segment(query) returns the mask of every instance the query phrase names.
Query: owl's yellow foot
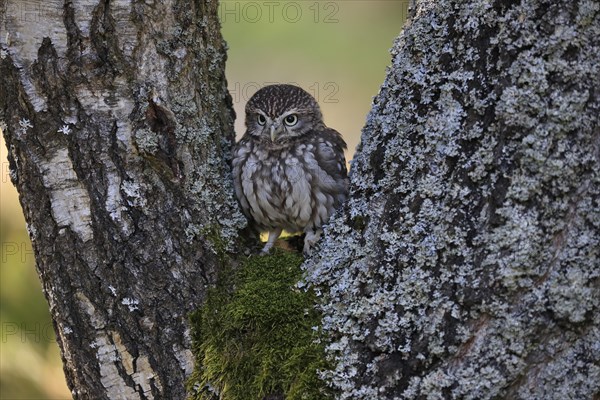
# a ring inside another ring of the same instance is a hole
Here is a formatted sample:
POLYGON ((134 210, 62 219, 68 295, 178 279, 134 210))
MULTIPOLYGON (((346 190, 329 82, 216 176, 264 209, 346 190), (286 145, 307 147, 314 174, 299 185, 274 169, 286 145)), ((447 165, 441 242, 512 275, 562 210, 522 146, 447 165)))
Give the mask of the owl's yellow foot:
POLYGON ((268 239, 264 247, 261 252, 261 254, 267 254, 273 246, 275 242, 281 234, 282 233, 282 229, 275 229, 277 230, 269 231, 269 234, 268 239))

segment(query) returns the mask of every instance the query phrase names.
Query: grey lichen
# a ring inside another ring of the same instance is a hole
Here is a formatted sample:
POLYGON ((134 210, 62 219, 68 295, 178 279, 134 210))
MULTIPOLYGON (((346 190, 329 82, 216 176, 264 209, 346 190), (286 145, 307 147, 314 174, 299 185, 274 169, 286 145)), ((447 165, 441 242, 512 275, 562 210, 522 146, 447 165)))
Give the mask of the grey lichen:
POLYGON ((159 138, 157 134, 149 129, 140 129, 134 132, 134 136, 135 142, 139 150, 144 153, 153 155, 156 154, 159 148, 159 138))
POLYGON ((600 317, 600 116, 600 7, 596 1, 550 2, 541 0, 519 3, 477 1, 419 1, 412 20, 394 44, 392 65, 370 114, 351 170, 351 195, 347 206, 328 224, 319 254, 305 264, 307 282, 317 288, 322 296, 323 328, 331 340, 327 350, 336 367, 322 375, 339 390, 339 399, 432 399, 453 398, 592 399, 600 393, 599 351, 600 317))
MULTIPOLYGON (((181 169, 183 195, 189 198, 189 215, 207 215, 206 210, 210 210, 206 219, 201 221, 194 221, 190 217, 185 231, 188 241, 204 236, 201 232, 218 230, 215 234, 224 242, 228 251, 235 251, 238 245, 239 232, 247 223, 235 200, 229 164, 231 147, 234 141, 233 118, 224 75, 225 61, 225 44, 220 36, 218 22, 204 18, 200 22, 196 21, 198 10, 181 1, 174 9, 179 21, 167 30, 156 33, 156 48, 158 53, 164 57, 173 74, 169 78, 169 93, 160 93, 177 122, 171 139, 175 146, 168 155, 181 169)), ((201 6, 216 10, 217 4, 211 3, 201 6)), ((145 143, 153 144, 149 135, 144 135, 145 143)), ((210 239, 205 243, 217 254, 210 239)))

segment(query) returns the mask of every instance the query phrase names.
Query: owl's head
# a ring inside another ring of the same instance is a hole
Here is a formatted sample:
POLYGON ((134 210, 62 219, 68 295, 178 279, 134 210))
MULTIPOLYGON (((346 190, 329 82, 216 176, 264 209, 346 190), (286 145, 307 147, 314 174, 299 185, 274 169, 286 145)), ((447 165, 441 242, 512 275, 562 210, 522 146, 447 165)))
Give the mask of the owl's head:
POLYGON ((287 141, 299 137, 323 124, 321 111, 317 102, 309 93, 297 86, 284 84, 264 86, 252 96, 246 106, 246 122, 247 132, 255 137, 267 139, 274 143, 287 141))

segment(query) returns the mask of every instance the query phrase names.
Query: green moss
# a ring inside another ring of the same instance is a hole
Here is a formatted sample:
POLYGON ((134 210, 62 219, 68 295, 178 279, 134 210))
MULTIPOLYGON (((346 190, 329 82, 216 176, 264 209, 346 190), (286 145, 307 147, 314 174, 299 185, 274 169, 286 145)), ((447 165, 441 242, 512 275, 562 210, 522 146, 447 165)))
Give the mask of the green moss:
POLYGON ((301 399, 330 399, 329 392, 317 375, 318 370, 327 368, 323 346, 319 341, 320 316, 314 307, 317 297, 311 292, 298 289, 296 284, 301 279, 303 258, 298 254, 276 249, 269 255, 251 256, 235 271, 223 272, 217 286, 209 292, 205 305, 191 316, 195 352, 198 366, 189 383, 195 400, 216 399, 215 392, 223 400, 239 400, 260 399, 272 395, 283 396, 286 400, 301 399))

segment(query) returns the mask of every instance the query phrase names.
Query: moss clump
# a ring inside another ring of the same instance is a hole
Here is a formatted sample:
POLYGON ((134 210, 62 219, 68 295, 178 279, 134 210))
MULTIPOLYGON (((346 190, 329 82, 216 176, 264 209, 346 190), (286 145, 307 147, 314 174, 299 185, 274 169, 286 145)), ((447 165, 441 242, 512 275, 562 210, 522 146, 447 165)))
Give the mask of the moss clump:
POLYGON ((194 350, 197 361, 197 368, 190 381, 194 399, 199 400, 218 398, 222 400, 259 400, 264 398, 307 399, 326 399, 331 397, 328 390, 317 376, 317 370, 327 368, 323 346, 319 341, 320 314, 315 310, 316 296, 311 292, 298 289, 296 284, 301 278, 302 272, 300 266, 303 260, 300 255, 275 248, 270 255, 252 256, 236 271, 222 272, 219 284, 209 291, 205 305, 192 315, 194 350))

